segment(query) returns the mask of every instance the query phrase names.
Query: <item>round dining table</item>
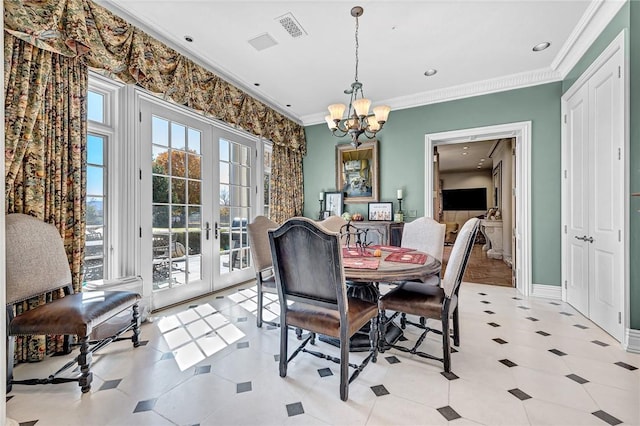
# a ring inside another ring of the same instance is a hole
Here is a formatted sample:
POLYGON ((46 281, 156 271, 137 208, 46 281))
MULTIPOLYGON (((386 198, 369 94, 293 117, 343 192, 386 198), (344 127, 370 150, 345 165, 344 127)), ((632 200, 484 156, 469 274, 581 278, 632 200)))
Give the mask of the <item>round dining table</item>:
MULTIPOLYGON (((430 277, 441 274, 441 262, 429 254, 415 250, 407 251, 397 247, 381 246, 381 256, 377 257, 368 255, 375 252, 372 248, 360 249, 343 249, 343 266, 347 289, 347 293, 350 297, 354 297, 376 303, 380 295, 379 283, 396 283, 404 281, 427 281, 430 277), (402 255, 421 257, 425 259, 423 263, 417 263, 392 261, 386 259, 393 254, 400 254, 393 257, 402 259, 402 255), (366 256, 358 257, 357 252, 358 250, 367 254, 366 256)), ((350 338, 350 351, 366 351, 370 349, 369 327, 367 324, 362 330, 350 338)), ((392 323, 387 326, 386 341, 394 344, 402 335, 402 330, 396 324, 392 323)), ((339 340, 321 335, 320 340, 339 346, 339 340)))

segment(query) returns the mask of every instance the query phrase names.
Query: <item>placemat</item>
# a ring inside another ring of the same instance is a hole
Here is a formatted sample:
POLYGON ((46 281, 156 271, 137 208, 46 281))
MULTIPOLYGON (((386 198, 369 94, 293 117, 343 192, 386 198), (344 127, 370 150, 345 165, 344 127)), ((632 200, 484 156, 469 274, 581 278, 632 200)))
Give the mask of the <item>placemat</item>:
POLYGON ((369 246, 369 248, 376 249, 380 249, 384 251, 395 253, 404 253, 412 251, 413 251, 417 250, 412 248, 399 247, 395 246, 377 245, 372 245, 374 246, 369 246))
POLYGON ((394 262, 405 263, 424 264, 427 259, 427 255, 423 253, 390 253, 384 260, 394 262))
POLYGON ((366 249, 350 248, 343 247, 342 250, 342 254, 343 258, 352 258, 373 257, 373 253, 366 249))
POLYGON ((359 269, 377 269, 379 265, 379 259, 353 258, 343 258, 343 266, 345 267, 359 269))

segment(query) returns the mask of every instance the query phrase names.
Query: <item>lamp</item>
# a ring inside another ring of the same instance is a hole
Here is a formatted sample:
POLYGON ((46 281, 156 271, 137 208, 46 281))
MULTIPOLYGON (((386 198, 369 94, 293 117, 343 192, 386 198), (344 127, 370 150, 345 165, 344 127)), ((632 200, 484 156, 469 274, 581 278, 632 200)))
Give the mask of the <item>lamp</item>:
POLYGON ((355 35, 355 79, 350 88, 345 90, 344 93, 350 95, 350 99, 348 108, 343 104, 334 104, 327 106, 330 114, 325 117, 328 126, 334 136, 339 137, 343 137, 348 134, 351 138, 351 143, 356 149, 361 143, 359 140, 360 135, 364 134, 367 138, 372 139, 383 126, 386 122, 390 111, 390 107, 386 105, 377 106, 373 108, 373 114, 369 114, 369 109, 371 106, 371 101, 365 97, 362 89, 363 85, 358 79, 358 66, 359 62, 358 51, 359 46, 358 35, 359 23, 358 19, 363 13, 363 7, 356 6, 351 9, 351 15, 356 18, 355 35), (347 110, 347 115, 344 117, 345 110, 347 110))

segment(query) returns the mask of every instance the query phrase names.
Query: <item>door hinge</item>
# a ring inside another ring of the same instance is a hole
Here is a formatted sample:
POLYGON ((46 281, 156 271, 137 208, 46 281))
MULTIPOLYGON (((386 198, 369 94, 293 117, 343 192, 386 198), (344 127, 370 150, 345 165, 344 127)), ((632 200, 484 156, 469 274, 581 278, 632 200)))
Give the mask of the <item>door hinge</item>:
POLYGON ((567 280, 565 280, 564 284, 564 288, 567 289, 567 280))
POLYGON ((618 322, 619 324, 623 323, 621 321, 621 312, 618 312, 618 322))
POLYGON ((618 66, 618 77, 621 78, 621 66, 618 66))
POLYGON ((139 180, 142 180, 142 172, 140 168, 139 171, 139 180))
POLYGON ((621 148, 618 148, 618 159, 621 160, 621 148))
POLYGON ((564 228, 564 233, 567 234, 567 225, 565 225, 564 228))
POLYGON ((567 121, 567 116, 565 113, 564 118, 564 122, 566 125, 567 121))
POLYGON ((564 178, 567 179, 568 177, 568 173, 566 169, 564 171, 564 178))
POLYGON ((140 110, 139 113, 139 121, 142 122, 142 114, 140 110))
POLYGON ((140 226, 139 231, 139 237, 142 238, 142 229, 140 226))
POLYGON ((619 230, 618 233, 618 239, 620 243, 621 241, 621 230, 619 230))

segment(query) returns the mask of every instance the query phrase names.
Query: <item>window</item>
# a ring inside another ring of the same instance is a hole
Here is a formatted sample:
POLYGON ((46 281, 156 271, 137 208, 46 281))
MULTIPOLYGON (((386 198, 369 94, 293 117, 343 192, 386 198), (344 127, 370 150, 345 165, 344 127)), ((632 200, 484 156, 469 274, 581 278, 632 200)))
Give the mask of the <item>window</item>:
POLYGON ((92 281, 104 278, 104 267, 107 256, 104 237, 107 231, 105 220, 107 201, 106 171, 105 154, 107 143, 107 137, 97 134, 89 133, 87 137, 87 184, 86 207, 86 232, 84 276, 85 281, 92 281))

